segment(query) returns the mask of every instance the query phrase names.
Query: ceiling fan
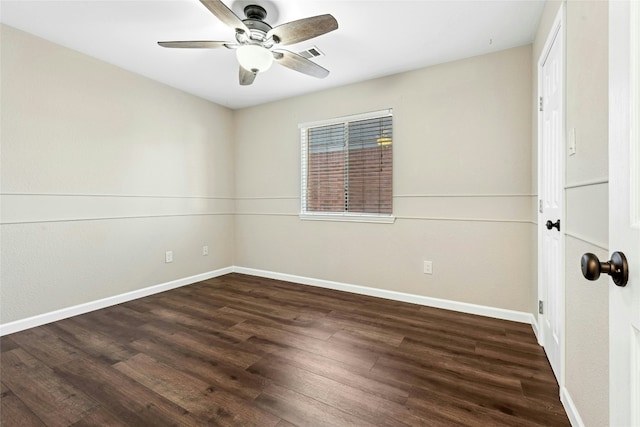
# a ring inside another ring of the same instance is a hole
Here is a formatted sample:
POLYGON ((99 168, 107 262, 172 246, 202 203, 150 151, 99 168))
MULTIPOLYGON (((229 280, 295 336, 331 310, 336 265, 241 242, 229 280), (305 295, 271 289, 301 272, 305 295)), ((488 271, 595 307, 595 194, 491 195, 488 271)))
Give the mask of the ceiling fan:
POLYGON ((318 78, 323 78, 330 74, 328 70, 296 53, 278 47, 285 46, 305 41, 332 31, 338 28, 338 24, 335 18, 329 14, 315 16, 290 22, 274 27, 264 22, 267 14, 266 10, 258 5, 248 5, 243 9, 247 19, 241 19, 220 0, 199 0, 210 12, 224 23, 235 30, 235 41, 158 41, 159 46, 170 48, 196 48, 213 49, 223 47, 236 50, 236 56, 239 63, 239 81, 241 85, 248 85, 252 84, 257 74, 266 71, 274 61, 293 70, 318 78))

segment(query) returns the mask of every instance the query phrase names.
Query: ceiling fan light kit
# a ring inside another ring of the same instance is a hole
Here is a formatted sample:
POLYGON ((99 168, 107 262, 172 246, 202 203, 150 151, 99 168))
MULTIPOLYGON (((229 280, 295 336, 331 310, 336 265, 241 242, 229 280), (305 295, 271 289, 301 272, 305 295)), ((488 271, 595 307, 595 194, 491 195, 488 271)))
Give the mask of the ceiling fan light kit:
POLYGON ((239 64, 246 70, 254 72, 263 72, 268 70, 271 66, 274 60, 272 53, 267 49, 259 45, 247 44, 241 46, 236 49, 236 56, 239 64))
POLYGON ((252 84, 257 74, 268 70, 274 61, 290 69, 318 78, 325 78, 330 72, 317 64, 302 56, 279 47, 293 44, 308 40, 332 31, 338 28, 338 23, 332 15, 328 14, 306 18, 279 25, 274 28, 264 21, 267 15, 266 9, 258 5, 249 5, 244 8, 246 19, 242 20, 220 0, 199 0, 216 17, 235 30, 236 42, 226 41, 175 41, 157 42, 160 46, 168 48, 202 48, 213 49, 223 47, 236 50, 236 57, 239 64, 239 81, 241 85, 248 85, 252 84))

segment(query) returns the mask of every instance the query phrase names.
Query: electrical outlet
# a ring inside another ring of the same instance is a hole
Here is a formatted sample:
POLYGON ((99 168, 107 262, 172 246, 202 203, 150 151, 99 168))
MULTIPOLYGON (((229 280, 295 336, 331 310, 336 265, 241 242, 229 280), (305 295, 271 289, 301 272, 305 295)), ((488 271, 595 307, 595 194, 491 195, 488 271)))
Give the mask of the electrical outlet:
POLYGON ((424 261, 424 274, 433 274, 433 270, 432 261, 424 261))
POLYGON ((169 263, 173 262, 173 252, 171 251, 166 251, 165 254, 165 263, 169 263))
POLYGON ((203 256, 207 256, 209 254, 209 250, 208 246, 203 246, 202 249, 202 254, 203 256))

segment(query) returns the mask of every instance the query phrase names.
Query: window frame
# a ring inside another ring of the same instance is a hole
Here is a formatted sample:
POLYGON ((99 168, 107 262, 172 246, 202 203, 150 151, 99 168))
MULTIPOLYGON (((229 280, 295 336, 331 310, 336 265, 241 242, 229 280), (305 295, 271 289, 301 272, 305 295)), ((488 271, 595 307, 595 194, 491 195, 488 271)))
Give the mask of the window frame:
MULTIPOLYGON (((318 121, 300 123, 298 127, 300 131, 301 165, 301 186, 300 209, 299 217, 301 220, 326 221, 364 222, 373 223, 395 223, 395 217, 392 210, 392 214, 373 213, 351 212, 326 212, 306 211, 308 193, 307 189, 308 183, 308 161, 309 155, 308 130, 317 127, 321 127, 339 124, 346 124, 350 122, 387 117, 393 117, 393 108, 387 109, 327 119, 318 121)), ((393 188, 391 198, 393 200, 393 188)))

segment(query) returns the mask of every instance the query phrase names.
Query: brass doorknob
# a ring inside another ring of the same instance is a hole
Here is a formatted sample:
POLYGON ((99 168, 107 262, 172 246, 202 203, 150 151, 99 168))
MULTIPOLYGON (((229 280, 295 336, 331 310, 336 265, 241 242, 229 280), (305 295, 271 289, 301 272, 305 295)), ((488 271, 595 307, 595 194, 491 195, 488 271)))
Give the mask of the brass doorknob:
POLYGON ((624 253, 620 252, 614 252, 611 256, 611 260, 606 262, 600 262, 596 255, 589 253, 585 253, 581 259, 581 268, 583 276, 589 280, 597 280, 602 272, 611 276, 615 284, 622 287, 626 286, 628 279, 628 264, 624 253))

